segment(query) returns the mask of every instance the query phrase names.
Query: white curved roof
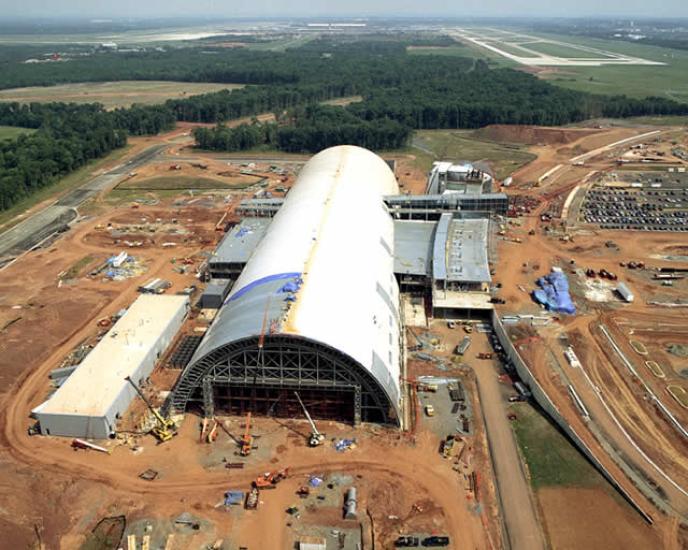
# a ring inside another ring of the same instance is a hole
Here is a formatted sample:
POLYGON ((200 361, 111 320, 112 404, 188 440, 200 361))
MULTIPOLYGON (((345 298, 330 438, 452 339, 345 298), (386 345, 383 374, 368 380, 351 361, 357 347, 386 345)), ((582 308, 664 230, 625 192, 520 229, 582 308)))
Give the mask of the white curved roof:
POLYGON ((399 404, 399 293, 394 274, 394 225, 383 201, 383 196, 399 194, 395 175, 382 159, 370 151, 355 146, 338 146, 320 152, 306 164, 233 288, 225 304, 195 355, 194 361, 219 346, 244 337, 260 334, 265 319, 266 333, 298 335, 326 344, 350 356, 372 373, 385 389, 393 403, 399 404), (284 283, 297 284, 296 292, 283 292, 284 283))

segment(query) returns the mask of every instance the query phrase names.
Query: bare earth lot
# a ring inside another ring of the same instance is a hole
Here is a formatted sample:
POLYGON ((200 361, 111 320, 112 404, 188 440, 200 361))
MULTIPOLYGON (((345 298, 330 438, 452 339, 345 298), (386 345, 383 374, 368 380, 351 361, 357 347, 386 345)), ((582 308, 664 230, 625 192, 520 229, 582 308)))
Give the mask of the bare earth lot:
POLYGON ((87 83, 68 84, 46 87, 37 87, 15 88, 0 91, 0 101, 17 101, 22 103, 37 102, 51 102, 56 101, 82 103, 101 103, 108 109, 131 106, 133 104, 158 104, 170 99, 180 98, 228 89, 234 89, 243 87, 242 85, 228 84, 153 81, 117 81, 115 82, 87 83))

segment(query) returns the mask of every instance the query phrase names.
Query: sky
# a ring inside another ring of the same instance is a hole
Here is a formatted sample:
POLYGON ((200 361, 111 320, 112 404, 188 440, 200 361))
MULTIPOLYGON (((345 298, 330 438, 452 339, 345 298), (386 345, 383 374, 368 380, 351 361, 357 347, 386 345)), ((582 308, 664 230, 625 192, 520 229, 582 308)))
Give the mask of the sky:
POLYGON ((159 17, 233 17, 310 16, 314 17, 333 16, 424 16, 479 17, 484 16, 561 17, 610 16, 626 18, 644 16, 660 18, 688 17, 688 0, 446 0, 332 0, 328 1, 304 0, 51 0, 30 0, 24 3, 13 0, 0 0, 0 17, 37 17, 41 18, 60 17, 129 17, 134 18, 159 17))

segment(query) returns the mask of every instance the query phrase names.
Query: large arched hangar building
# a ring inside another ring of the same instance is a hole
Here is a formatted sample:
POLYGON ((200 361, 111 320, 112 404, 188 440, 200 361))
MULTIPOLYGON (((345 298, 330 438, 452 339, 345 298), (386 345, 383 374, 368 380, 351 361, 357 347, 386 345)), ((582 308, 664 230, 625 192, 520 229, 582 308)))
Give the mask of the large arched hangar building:
POLYGON ((282 415, 300 414, 294 394, 295 389, 316 417, 399 424, 401 345, 399 306, 399 290, 394 273, 394 224, 382 197, 399 193, 395 176, 386 163, 372 152, 353 146, 338 146, 319 153, 307 163, 233 287, 223 307, 176 385, 172 402, 177 413, 186 410, 189 401, 205 406, 206 415, 215 405, 235 413, 253 412, 282 415))

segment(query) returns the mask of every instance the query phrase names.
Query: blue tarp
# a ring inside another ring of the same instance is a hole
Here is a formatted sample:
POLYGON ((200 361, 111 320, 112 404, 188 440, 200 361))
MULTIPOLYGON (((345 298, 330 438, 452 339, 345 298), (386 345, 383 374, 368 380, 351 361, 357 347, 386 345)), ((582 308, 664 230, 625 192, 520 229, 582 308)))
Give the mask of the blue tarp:
POLYGON ((323 483, 323 479, 319 477, 313 476, 309 479, 309 485, 314 488, 318 487, 323 483))
POLYGON ((244 492, 235 490, 230 490, 225 493, 225 499, 224 503, 226 506, 233 505, 242 504, 244 497, 244 492))
POLYGON ((355 442, 355 439, 342 439, 337 441, 336 441, 334 446, 335 446, 336 451, 340 452, 348 450, 355 442))
POLYGON ((294 279, 300 282, 301 280, 301 272, 289 272, 287 273, 280 273, 267 276, 261 278, 251 282, 237 291, 228 298, 225 302, 232 302, 251 290, 262 285, 276 280, 287 279, 294 279))
POLYGON ((248 234, 252 231, 250 229, 246 228, 242 228, 238 230, 235 236, 235 238, 240 238, 247 234, 248 234))
POLYGON ((298 284, 297 280, 293 280, 295 281, 290 281, 288 282, 279 289, 278 293, 297 292, 298 290, 300 285, 298 284))
POLYGON ((542 278, 538 279, 537 283, 540 289, 533 292, 533 297, 535 301, 543 305, 550 311, 559 312, 569 314, 575 314, 576 310, 575 306, 570 295, 568 279, 564 273, 559 271, 553 271, 542 278))

